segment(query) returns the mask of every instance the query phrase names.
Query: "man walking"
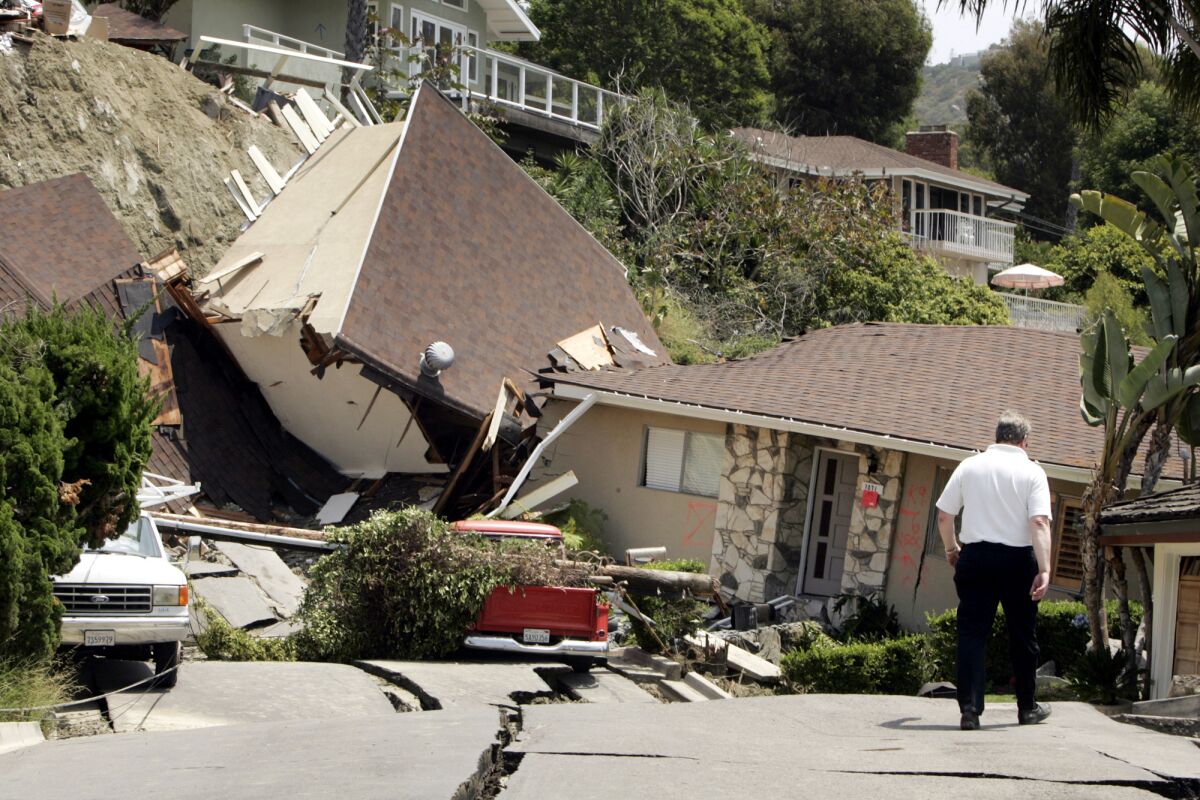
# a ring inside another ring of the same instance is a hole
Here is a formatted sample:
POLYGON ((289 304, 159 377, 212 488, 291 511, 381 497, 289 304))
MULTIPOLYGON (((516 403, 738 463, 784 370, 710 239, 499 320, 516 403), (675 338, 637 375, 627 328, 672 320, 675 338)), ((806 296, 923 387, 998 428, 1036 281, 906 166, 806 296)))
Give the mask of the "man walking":
POLYGON ((1050 715, 1050 706, 1035 701, 1036 675, 1039 653, 1036 630, 1037 605, 1047 592, 1049 581, 1051 499, 1046 474, 1025 452, 1030 426, 1026 418, 1007 410, 999 419, 994 443, 984 452, 967 458, 956 468, 937 502, 939 530, 949 564, 955 567, 955 584, 960 603, 957 615, 957 690, 962 730, 978 730, 986 688, 985 651, 998 603, 1003 606, 1009 639, 1012 667, 1015 674, 1019 724, 1038 724, 1050 715), (955 518, 961 510, 963 514, 959 545, 955 533, 955 518))

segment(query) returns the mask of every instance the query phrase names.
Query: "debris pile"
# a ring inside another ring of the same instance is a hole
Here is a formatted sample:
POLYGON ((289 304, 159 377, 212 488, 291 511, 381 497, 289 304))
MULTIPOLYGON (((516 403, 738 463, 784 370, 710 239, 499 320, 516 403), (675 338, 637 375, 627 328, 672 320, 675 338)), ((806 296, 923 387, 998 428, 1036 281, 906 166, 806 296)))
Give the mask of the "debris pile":
POLYGON ((302 156, 289 134, 265 119, 253 117, 232 106, 226 96, 166 59, 108 42, 85 38, 68 42, 35 33, 30 44, 17 42, 0 57, 0 188, 13 188, 79 171, 88 175, 142 253, 157 253, 176 246, 196 274, 205 274, 239 233, 245 218, 230 200, 223 180, 237 168, 259 196, 270 193, 246 151, 253 145, 275 164, 290 165, 302 156))

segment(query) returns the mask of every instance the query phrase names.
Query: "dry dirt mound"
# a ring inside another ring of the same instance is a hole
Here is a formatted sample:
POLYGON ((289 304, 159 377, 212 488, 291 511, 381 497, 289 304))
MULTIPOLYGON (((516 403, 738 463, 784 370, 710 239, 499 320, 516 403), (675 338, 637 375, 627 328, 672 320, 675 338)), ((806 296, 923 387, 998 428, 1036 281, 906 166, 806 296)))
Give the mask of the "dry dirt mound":
POLYGON ((39 35, 32 47, 15 42, 12 52, 0 53, 0 190, 83 171, 88 175, 145 257, 175 245, 195 272, 202 274, 215 264, 246 220, 223 183, 231 169, 239 169, 259 199, 270 193, 245 152, 251 144, 258 146, 282 175, 302 155, 289 136, 265 118, 254 118, 228 104, 217 90, 163 58, 91 38, 70 43, 39 35))

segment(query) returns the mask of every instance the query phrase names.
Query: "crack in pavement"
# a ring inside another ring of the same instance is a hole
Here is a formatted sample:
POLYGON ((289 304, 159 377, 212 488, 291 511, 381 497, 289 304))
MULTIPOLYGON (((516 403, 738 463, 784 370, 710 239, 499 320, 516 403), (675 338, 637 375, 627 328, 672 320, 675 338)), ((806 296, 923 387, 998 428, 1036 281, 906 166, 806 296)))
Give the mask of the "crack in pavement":
POLYGON ((1197 800, 1200 796, 1200 782, 1187 779, 1179 779, 1161 775, 1150 770, 1144 770, 1159 777, 1162 782, 1141 780, 1074 780, 1032 777, 999 773, 948 771, 902 771, 826 770, 831 773, 850 774, 931 777, 940 777, 993 780, 1020 781, 1054 784, 1088 786, 1107 786, 1137 789, 1175 800, 1197 800))

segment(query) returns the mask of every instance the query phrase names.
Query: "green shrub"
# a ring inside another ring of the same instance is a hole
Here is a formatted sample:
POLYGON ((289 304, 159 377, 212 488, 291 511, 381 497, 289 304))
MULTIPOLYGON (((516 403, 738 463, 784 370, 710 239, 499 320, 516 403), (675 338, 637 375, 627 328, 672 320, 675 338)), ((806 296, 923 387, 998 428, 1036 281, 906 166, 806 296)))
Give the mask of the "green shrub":
POLYGON ((1074 664, 1066 676, 1079 699, 1089 702, 1112 705, 1120 700, 1138 700, 1138 669, 1129 666, 1126 651, 1120 650, 1114 653, 1106 647, 1096 651, 1085 652, 1074 664))
POLYGON ((197 644, 209 660, 238 661, 296 661, 296 646, 292 638, 266 638, 256 637, 244 630, 233 627, 201 598, 195 597, 194 602, 198 611, 206 616, 207 626, 197 637, 197 644))
POLYGON ((924 683, 931 679, 935 670, 930 661, 926 637, 919 634, 900 638, 875 642, 859 642, 813 647, 807 650, 794 650, 784 655, 781 664, 785 677, 796 687, 809 692, 849 694, 889 694, 914 695, 924 683))
POLYGON ((411 506, 397 511, 378 512, 363 523, 331 530, 327 540, 344 546, 318 560, 309 573, 310 583, 297 619, 303 628, 295 637, 298 657, 304 660, 341 661, 368 658, 416 659, 443 655, 457 649, 492 589, 502 585, 578 585, 577 578, 555 566, 553 552, 542 544, 506 541, 490 542, 476 535, 454 532, 442 518, 411 506))
POLYGON ((575 552, 592 551, 602 554, 608 553, 608 547, 603 538, 604 528, 608 518, 605 512, 577 498, 572 498, 566 509, 545 515, 544 521, 559 528, 563 535, 564 544, 567 550, 575 552))
POLYGON ((835 613, 841 614, 850 606, 850 611, 845 616, 837 633, 840 640, 845 642, 862 641, 876 641, 898 637, 902 631, 895 608, 887 603, 882 594, 867 596, 852 594, 842 594, 837 597, 834 606, 835 613))
MULTIPOLYGON (((647 651, 657 653, 663 650, 662 644, 670 646, 672 642, 696 631, 700 624, 706 605, 690 596, 678 598, 639 596, 632 599, 640 612, 654 621, 657 626, 653 632, 641 621, 631 618, 631 631, 638 646, 647 651)), ((706 573, 706 565, 697 560, 682 559, 671 561, 652 562, 641 566, 648 569, 696 573, 706 573)))
MULTIPOLYGON (((1039 604, 1037 629, 1042 662, 1054 660, 1058 675, 1066 675, 1083 655, 1090 637, 1086 623, 1086 607, 1081 601, 1044 601, 1039 604)), ((940 679, 952 681, 955 677, 956 653, 956 610, 952 609, 939 615, 928 615, 927 621, 931 631, 930 640, 941 666, 940 679)), ((1012 672, 1003 610, 998 607, 987 649, 985 660, 989 682, 994 686, 1004 688, 1011 684, 1012 672)), ((1120 638, 1116 601, 1112 600, 1107 603, 1110 636, 1120 638)), ((1135 625, 1140 624, 1142 613, 1141 605, 1135 602, 1131 604, 1131 614, 1135 625)))

